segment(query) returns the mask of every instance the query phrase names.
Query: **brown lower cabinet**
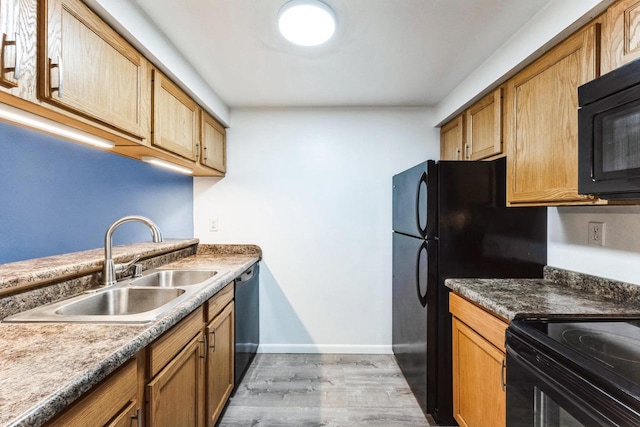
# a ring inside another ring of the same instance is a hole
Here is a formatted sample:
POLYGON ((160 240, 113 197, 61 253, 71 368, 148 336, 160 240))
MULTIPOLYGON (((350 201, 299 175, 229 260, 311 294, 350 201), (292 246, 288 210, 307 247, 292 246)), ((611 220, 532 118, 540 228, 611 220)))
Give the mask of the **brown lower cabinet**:
POLYGON ((211 426, 215 424, 223 410, 226 403, 233 389, 234 381, 234 303, 230 302, 209 324, 206 328, 207 339, 208 344, 206 386, 206 425, 211 426))
POLYGON ((46 426, 82 426, 139 427, 143 425, 151 427, 175 426, 194 427, 213 426, 220 416, 233 389, 234 373, 234 322, 233 281, 217 294, 149 345, 66 410, 50 421, 46 426))
POLYGON ((202 425, 203 401, 204 351, 202 333, 198 333, 184 348, 161 372, 152 379, 147 386, 148 418, 148 425, 172 427, 172 426, 197 427, 202 425))
POLYGON ((110 426, 133 426, 140 425, 141 416, 140 411, 142 406, 139 398, 138 383, 138 368, 137 357, 134 357, 89 392, 64 412, 49 422, 46 426, 65 427, 110 426))
POLYGON ((504 345, 505 333, 508 324, 470 302, 453 293, 450 296, 450 311, 453 317, 452 333, 453 399, 454 417, 461 427, 504 427, 506 423, 506 358, 504 345))

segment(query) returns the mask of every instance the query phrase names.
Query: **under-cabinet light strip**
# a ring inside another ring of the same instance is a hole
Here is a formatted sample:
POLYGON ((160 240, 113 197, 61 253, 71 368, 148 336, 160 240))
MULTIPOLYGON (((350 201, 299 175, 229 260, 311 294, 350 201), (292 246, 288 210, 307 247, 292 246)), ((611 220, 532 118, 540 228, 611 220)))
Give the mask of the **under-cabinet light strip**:
POLYGON ((193 174, 193 171, 190 169, 155 157, 148 156, 144 156, 140 159, 147 163, 167 169, 181 173, 189 175, 193 174))
POLYGON ((111 149, 115 147, 115 143, 111 141, 95 136, 91 134, 39 116, 6 104, 0 103, 0 120, 41 131, 78 142, 102 148, 111 149))

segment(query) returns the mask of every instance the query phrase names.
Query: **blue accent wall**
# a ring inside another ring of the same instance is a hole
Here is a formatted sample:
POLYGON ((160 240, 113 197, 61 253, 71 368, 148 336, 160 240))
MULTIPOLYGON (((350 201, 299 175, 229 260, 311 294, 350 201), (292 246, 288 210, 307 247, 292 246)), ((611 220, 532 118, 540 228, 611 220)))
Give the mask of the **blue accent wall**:
MULTIPOLYGON (((103 247, 104 235, 109 225, 121 217, 128 215, 143 215, 155 222, 166 238, 193 238, 193 178, 161 169, 145 163, 4 123, 0 123, 0 263, 22 260, 103 247)), ((138 223, 126 223, 115 231, 114 244, 150 241, 151 235, 148 227, 138 223)))

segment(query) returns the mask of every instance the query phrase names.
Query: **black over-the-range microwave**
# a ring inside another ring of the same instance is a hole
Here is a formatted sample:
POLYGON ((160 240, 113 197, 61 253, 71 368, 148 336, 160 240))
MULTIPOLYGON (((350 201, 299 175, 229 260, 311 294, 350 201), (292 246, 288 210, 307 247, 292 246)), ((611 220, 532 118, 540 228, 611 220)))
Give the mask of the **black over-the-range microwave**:
POLYGON ((580 194, 591 194, 603 199, 620 200, 640 199, 640 60, 636 60, 579 87, 578 94, 580 108, 578 114, 579 132, 578 157, 578 190, 580 194))

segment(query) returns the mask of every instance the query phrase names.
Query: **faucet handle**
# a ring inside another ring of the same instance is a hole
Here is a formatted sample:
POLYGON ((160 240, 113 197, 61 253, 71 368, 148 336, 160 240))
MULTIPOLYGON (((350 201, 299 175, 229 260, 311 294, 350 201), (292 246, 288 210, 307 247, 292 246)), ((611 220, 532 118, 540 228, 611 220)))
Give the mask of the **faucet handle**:
MULTIPOLYGON (((126 263, 118 263, 114 265, 114 269, 116 274, 122 273, 134 265, 138 260, 139 262, 140 257, 139 255, 135 255, 133 259, 130 261, 126 263)), ((138 267, 136 267, 136 272, 138 271, 138 267)))

